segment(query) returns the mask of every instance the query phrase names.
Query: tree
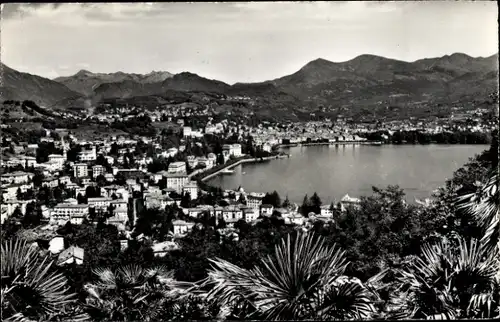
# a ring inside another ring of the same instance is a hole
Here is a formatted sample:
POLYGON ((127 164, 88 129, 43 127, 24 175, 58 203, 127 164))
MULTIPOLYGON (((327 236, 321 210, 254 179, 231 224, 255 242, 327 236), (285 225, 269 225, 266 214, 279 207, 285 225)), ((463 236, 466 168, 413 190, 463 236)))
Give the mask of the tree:
POLYGON ((318 214, 321 212, 321 208, 322 202, 320 198, 317 194, 316 191, 311 197, 309 202, 310 204, 309 212, 315 212, 313 213, 318 214))
POLYGON ((27 229, 36 227, 40 225, 43 218, 41 208, 38 206, 33 202, 26 204, 26 212, 21 222, 24 228, 27 229))
POLYGON ((224 157, 222 153, 219 153, 217 156, 217 165, 223 165, 225 162, 224 157))
POLYGON ((107 180, 105 179, 104 175, 100 174, 102 175, 97 176, 96 181, 97 185, 100 187, 102 187, 106 185, 107 184, 107 180))
POLYGON ((209 259, 212 264, 206 284, 214 286, 206 297, 210 300, 233 308, 233 313, 244 319, 289 320, 316 319, 367 319, 373 316, 375 312, 370 291, 357 280, 343 275, 347 262, 341 250, 335 247, 328 247, 322 238, 312 234, 298 234, 292 238, 289 234, 276 248, 275 254, 263 259, 254 267, 250 269, 244 269, 222 259, 209 259), (288 258, 295 258, 291 262, 288 258))
POLYGON ((287 194, 285 201, 284 199, 284 201, 282 205, 283 208, 287 208, 291 206, 290 200, 289 199, 287 194))
POLYGON ((191 287, 190 283, 176 281, 173 277, 173 271, 169 271, 162 267, 145 268, 138 265, 126 265, 114 270, 107 268, 97 268, 92 271, 97 278, 96 285, 88 284, 84 286, 88 294, 88 301, 91 307, 90 314, 94 319, 107 319, 115 321, 152 321, 156 320, 165 313, 174 309, 174 303, 188 296, 187 289, 191 287))
POLYGON ((281 205, 281 200, 279 195, 277 191, 273 191, 272 193, 266 193, 262 201, 262 204, 269 204, 276 208, 279 208, 281 205))
POLYGON ((1 251, 1 271, 2 281, 1 304, 1 317, 3 321, 38 320, 77 320, 86 318, 85 314, 72 311, 70 307, 75 304, 75 294, 68 292, 66 279, 62 274, 55 272, 53 263, 48 256, 40 258, 36 249, 19 239, 11 240, 2 242, 1 251))
POLYGON ((42 183, 44 179, 44 177, 43 173, 39 171, 35 171, 33 178, 33 183, 34 187, 41 187, 42 183))
POLYGON ((500 196, 498 190, 499 183, 498 168, 495 168, 490 171, 489 177, 485 183, 480 185, 479 186, 476 192, 466 194, 457 198, 457 205, 458 209, 463 210, 471 217, 475 219, 482 231, 482 241, 491 248, 500 248, 500 226, 499 203, 500 196))
POLYGON ((189 192, 185 192, 182 196, 181 203, 181 207, 184 208, 189 208, 191 204, 191 197, 189 192))
POLYGON ((328 226, 317 232, 326 237, 330 244, 338 244, 346 251, 346 255, 353 265, 349 266, 347 270, 349 274, 364 280, 386 268, 396 267, 403 263, 405 256, 418 255, 424 242, 435 240, 435 234, 440 231, 446 222, 446 218, 437 214, 424 211, 420 206, 405 203, 403 190, 396 186, 390 186, 385 189, 373 188, 373 195, 366 197, 362 197, 358 208, 351 208, 336 217, 334 224, 328 226))
POLYGON ((406 292, 394 295, 394 302, 400 303, 399 315, 404 318, 449 319, 474 318, 499 318, 500 283, 496 276, 500 270, 500 254, 497 249, 492 250, 479 242, 473 239, 468 242, 463 239, 459 239, 458 252, 454 250, 451 243, 443 240, 433 245, 428 243, 422 247, 422 254, 408 268, 398 270, 398 281, 406 292))
POLYGON ((83 196, 80 192, 77 196, 77 200, 78 204, 86 204, 87 202, 87 197, 83 196))
POLYGON ((309 199, 307 194, 306 194, 303 200, 303 202, 300 208, 300 211, 302 215, 307 216, 309 214, 311 205, 310 204, 310 199, 309 199))

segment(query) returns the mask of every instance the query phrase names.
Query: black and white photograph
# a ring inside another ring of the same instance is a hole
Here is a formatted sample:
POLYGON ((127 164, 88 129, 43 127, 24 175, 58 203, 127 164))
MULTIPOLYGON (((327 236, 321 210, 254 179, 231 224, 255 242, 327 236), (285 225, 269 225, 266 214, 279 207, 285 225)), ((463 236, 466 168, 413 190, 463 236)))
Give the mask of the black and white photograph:
POLYGON ((321 1, 1 3, 0 32, 1 320, 6 322, 175 321, 327 321, 500 319, 500 232, 498 158, 499 107, 498 6, 496 1, 321 1))

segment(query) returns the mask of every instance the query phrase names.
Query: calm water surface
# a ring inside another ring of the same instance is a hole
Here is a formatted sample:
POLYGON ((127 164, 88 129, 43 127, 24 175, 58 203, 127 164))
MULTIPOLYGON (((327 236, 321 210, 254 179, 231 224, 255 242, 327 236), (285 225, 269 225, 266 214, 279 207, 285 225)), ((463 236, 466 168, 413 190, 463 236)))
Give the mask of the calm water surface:
POLYGON ((237 189, 240 185, 248 192, 267 192, 278 191, 284 200, 287 194, 292 202, 301 203, 305 194, 311 196, 314 192, 318 193, 324 204, 340 199, 347 193, 351 196, 371 195, 373 186, 385 188, 389 185, 398 185, 403 188, 410 202, 416 198, 423 199, 430 196, 433 190, 443 185, 446 179, 452 177, 454 171, 466 163, 468 159, 488 148, 488 145, 386 145, 380 146, 358 145, 332 146, 322 145, 320 146, 294 147, 282 150, 292 155, 287 159, 272 160, 266 163, 240 165, 234 168, 235 173, 231 175, 221 175, 208 180, 209 184, 226 189, 237 189))

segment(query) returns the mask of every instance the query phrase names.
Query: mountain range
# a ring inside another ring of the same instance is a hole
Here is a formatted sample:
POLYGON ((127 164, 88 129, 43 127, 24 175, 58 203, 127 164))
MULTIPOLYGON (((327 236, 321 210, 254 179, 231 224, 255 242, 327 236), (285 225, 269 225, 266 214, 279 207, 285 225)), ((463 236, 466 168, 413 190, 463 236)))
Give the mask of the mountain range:
POLYGON ((498 54, 486 58, 480 57, 474 58, 462 53, 456 53, 442 57, 422 59, 411 63, 373 55, 362 55, 348 61, 336 63, 320 58, 310 62, 293 74, 272 80, 258 83, 238 83, 230 85, 220 81, 207 79, 192 73, 185 72, 174 75, 168 72, 152 72, 144 75, 119 72, 110 74, 94 73, 84 70, 67 77, 59 77, 53 80, 16 71, 2 64, 2 99, 32 100, 43 106, 56 108, 81 107, 90 100, 95 104, 103 100, 165 95, 165 93, 180 92, 188 93, 195 92, 215 93, 230 96, 248 96, 272 108, 276 105, 311 106, 369 106, 374 104, 424 102, 449 103, 457 101, 473 100, 478 97, 498 90, 498 54))

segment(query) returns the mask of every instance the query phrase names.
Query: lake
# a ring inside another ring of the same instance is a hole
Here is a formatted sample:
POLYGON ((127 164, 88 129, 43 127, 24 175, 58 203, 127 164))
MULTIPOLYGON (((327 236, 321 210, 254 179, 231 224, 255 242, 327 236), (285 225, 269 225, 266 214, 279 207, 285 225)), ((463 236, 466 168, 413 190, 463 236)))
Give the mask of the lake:
POLYGON ((407 196, 407 201, 413 202, 415 198, 422 199, 429 197, 435 189, 444 184, 446 179, 452 177, 453 173, 475 155, 489 148, 489 145, 384 145, 380 146, 360 145, 319 145, 285 148, 284 152, 291 154, 291 158, 274 160, 264 163, 245 163, 234 168, 234 174, 217 176, 207 181, 211 185, 234 190, 241 186, 248 192, 271 192, 276 190, 284 200, 287 194, 292 202, 301 203, 305 194, 311 195, 316 191, 324 204, 340 200, 346 193, 354 197, 371 195, 373 186, 385 188, 389 185, 398 185, 403 188, 407 196))

